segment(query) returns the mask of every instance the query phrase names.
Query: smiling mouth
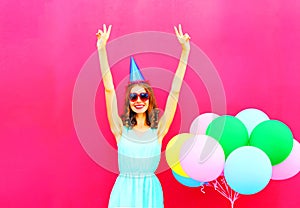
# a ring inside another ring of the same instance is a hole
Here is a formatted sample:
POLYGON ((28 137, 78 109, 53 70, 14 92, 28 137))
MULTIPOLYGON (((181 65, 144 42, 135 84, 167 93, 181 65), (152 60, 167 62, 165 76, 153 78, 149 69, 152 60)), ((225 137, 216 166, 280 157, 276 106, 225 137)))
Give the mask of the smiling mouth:
POLYGON ((133 106, 137 109, 141 109, 145 106, 143 105, 135 105, 133 106))

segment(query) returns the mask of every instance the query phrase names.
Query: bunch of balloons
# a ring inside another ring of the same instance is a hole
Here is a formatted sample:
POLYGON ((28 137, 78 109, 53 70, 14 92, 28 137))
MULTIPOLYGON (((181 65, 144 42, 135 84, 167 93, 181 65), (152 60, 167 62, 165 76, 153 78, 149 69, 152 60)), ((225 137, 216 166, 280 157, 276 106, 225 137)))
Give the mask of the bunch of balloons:
POLYGON ((289 178, 297 174, 300 170, 300 145, 298 141, 294 139, 291 131, 287 125, 280 121, 276 120, 272 120, 262 111, 251 107, 240 112, 235 116, 226 115, 220 116, 213 113, 207 113, 199 115, 191 124, 189 133, 178 134, 169 141, 166 150, 166 158, 169 165, 176 180, 186 186, 193 187, 203 186, 223 175, 226 183, 231 189, 240 194, 248 195, 257 193, 265 188, 271 179, 277 180, 281 180, 289 178))

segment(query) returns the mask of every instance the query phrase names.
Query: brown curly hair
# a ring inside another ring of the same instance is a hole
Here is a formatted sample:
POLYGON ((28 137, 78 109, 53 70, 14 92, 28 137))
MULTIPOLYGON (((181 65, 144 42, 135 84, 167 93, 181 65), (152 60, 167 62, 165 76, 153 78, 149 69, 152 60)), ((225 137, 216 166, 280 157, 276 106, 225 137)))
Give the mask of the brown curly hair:
POLYGON ((124 112, 121 116, 123 123, 124 126, 128 128, 132 128, 137 124, 136 117, 136 113, 132 110, 130 106, 129 95, 133 87, 138 85, 139 86, 143 87, 149 95, 149 104, 148 108, 145 113, 146 113, 146 124, 152 128, 158 128, 159 110, 157 106, 156 101, 153 90, 148 82, 144 81, 140 81, 138 82, 129 83, 126 88, 125 97, 125 101, 124 112))

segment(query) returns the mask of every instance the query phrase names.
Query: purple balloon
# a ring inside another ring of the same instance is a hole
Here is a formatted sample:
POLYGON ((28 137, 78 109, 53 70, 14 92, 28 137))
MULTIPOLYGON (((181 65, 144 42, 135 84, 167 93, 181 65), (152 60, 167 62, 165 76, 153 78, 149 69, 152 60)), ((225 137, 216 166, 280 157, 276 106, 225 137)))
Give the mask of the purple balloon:
POLYGON ((225 161, 225 157, 224 152, 220 144, 213 138, 209 136, 205 135, 197 135, 189 139, 184 143, 181 149, 180 154, 180 161, 182 167, 189 177, 195 180, 200 181, 204 181, 208 182, 216 179, 222 172, 224 167, 225 161))
POLYGON ((284 161, 279 164, 272 167, 272 178, 270 179, 277 180, 282 180, 290 178, 296 175, 300 170, 300 145, 298 141, 294 139, 293 142, 293 147, 291 152, 289 156, 284 161))
POLYGON ((195 118, 192 123, 190 127, 190 133, 193 134, 201 134, 205 135, 206 133, 207 128, 212 121, 216 118, 220 116, 214 113, 204 113, 195 118))

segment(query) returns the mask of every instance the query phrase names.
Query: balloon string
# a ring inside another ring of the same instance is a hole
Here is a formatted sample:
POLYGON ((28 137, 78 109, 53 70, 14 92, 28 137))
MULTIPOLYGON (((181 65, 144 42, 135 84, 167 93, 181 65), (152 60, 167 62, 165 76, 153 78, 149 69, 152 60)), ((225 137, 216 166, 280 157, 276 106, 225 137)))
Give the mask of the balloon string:
POLYGON ((204 187, 205 186, 201 185, 201 191, 204 195, 205 194, 204 187))
MULTIPOLYGON (((231 207, 232 207, 234 206, 234 202, 239 198, 239 193, 234 191, 234 190, 229 187, 224 177, 222 178, 216 179, 207 183, 206 186, 211 187, 213 187, 215 191, 216 191, 223 196, 228 199, 231 203, 231 207)), ((205 193, 203 184, 201 187, 201 192, 204 193, 205 193)))
POLYGON ((228 199, 227 195, 223 192, 218 190, 217 190, 221 195, 228 199))
MULTIPOLYGON (((227 184, 224 178, 222 178, 223 183, 226 188, 227 192, 229 193, 229 189, 227 184)), ((233 190, 231 189, 230 189, 231 191, 233 190)), ((230 195, 231 197, 231 192, 230 195)))

